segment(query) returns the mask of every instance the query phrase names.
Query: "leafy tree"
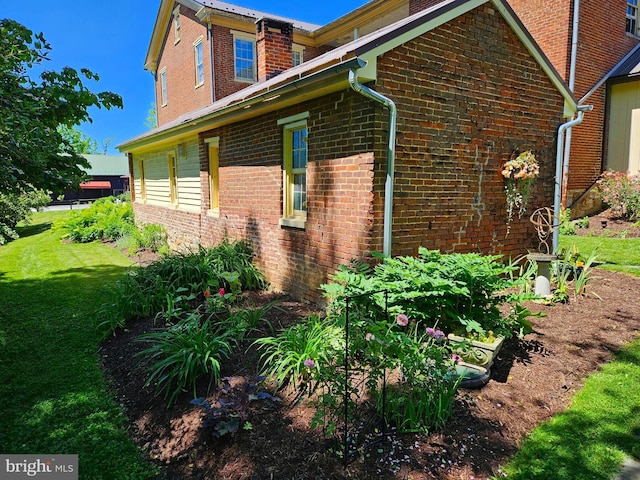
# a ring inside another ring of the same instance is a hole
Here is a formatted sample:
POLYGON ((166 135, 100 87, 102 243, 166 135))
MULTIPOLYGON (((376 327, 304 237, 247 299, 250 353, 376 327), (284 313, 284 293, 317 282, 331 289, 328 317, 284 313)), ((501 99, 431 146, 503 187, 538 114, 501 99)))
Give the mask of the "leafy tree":
POLYGON ((150 129, 156 128, 158 126, 157 121, 157 111, 155 102, 151 102, 151 108, 149 109, 147 118, 145 121, 145 126, 150 129))
POLYGON ((99 76, 84 68, 79 73, 73 68, 65 67, 60 71, 43 71, 39 76, 39 82, 34 81, 30 75, 31 70, 47 60, 51 48, 42 33, 36 34, 14 20, 0 20, 0 111, 0 191, 18 193, 36 188, 60 193, 66 189, 76 188, 85 174, 81 167, 88 168, 89 164, 75 149, 72 143, 59 132, 58 126, 72 127, 91 120, 87 108, 94 106, 100 108, 122 107, 122 100, 120 96, 110 92, 93 93, 82 84, 83 79, 99 81, 99 76))
POLYGON ((78 128, 65 125, 58 126, 58 131, 62 136, 74 149, 77 154, 96 154, 98 146, 97 141, 93 140, 90 136, 83 134, 78 128))
POLYGON ((48 204, 51 199, 44 191, 40 190, 28 189, 30 190, 4 193, 0 192, 0 246, 12 239, 17 239, 18 235, 15 229, 16 225, 21 221, 28 222, 30 220, 33 210, 38 210, 48 204))

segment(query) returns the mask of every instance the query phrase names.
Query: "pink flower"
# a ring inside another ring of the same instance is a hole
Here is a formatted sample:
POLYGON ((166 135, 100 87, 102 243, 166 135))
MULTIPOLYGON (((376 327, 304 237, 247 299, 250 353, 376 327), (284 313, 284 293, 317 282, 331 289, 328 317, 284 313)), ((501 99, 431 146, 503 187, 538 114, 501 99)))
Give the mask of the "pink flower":
POLYGON ((434 334, 434 338, 437 339, 444 339, 446 335, 445 336, 444 332, 438 329, 437 329, 434 334))
POLYGON ((426 330, 426 334, 431 337, 435 337, 435 329, 431 327, 427 327, 426 330))
POLYGON ((407 325, 409 321, 407 316, 404 314, 399 314, 396 319, 396 321, 398 325, 403 327, 407 325))
POLYGON ((308 359, 304 361, 304 365, 309 368, 314 368, 316 364, 315 363, 313 359, 308 359))
POLYGON ((368 341, 375 340, 375 335, 371 333, 367 333, 365 336, 365 340, 368 341))
POLYGON ((220 296, 224 296, 225 294, 225 290, 224 288, 220 288, 219 290, 219 294, 220 296))
POLYGON ((462 359, 459 355, 455 354, 453 354, 451 358, 454 363, 459 364, 462 360, 462 359))

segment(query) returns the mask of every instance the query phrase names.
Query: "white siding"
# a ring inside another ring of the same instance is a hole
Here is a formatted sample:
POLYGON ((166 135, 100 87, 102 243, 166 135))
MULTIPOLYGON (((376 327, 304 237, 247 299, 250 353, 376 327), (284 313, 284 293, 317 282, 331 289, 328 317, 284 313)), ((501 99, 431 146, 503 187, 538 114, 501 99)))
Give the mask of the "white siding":
POLYGON ((177 162, 177 208, 193 211, 199 211, 201 207, 201 190, 199 152, 198 142, 196 138, 183 143, 184 155, 178 155, 179 148, 177 144, 169 148, 138 155, 134 160, 134 184, 136 199, 142 202, 140 175, 138 160, 144 160, 145 185, 146 193, 146 202, 155 205, 170 206, 169 155, 175 155, 177 162))

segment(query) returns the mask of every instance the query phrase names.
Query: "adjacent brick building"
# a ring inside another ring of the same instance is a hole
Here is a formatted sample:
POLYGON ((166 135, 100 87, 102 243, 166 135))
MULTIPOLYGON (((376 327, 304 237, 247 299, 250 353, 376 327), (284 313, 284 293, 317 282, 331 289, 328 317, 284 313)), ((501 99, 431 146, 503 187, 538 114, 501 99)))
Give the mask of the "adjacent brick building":
POLYGON ((254 247, 258 264, 274 287, 310 301, 319 301, 318 288, 337 267, 354 259, 368 259, 372 250, 394 255, 415 255, 419 246, 445 251, 519 254, 536 245, 535 233, 527 218, 515 219, 507 235, 505 194, 501 168, 516 151, 533 150, 542 168, 531 203, 532 208, 553 203, 556 137, 559 126, 576 111, 577 101, 505 1, 451 0, 436 4, 428 1, 376 0, 326 26, 315 26, 214 1, 162 1, 146 64, 158 75, 159 127, 120 146, 129 155, 136 219, 166 225, 173 246, 213 245, 227 238, 248 240, 254 247), (204 81, 197 86, 197 51, 190 58, 169 51, 179 48, 170 32, 176 32, 176 20, 180 23, 180 42, 193 48, 205 28, 214 63, 204 69, 204 81), (210 93, 210 102, 182 97, 200 88, 210 93))
POLYGON ((563 78, 570 86, 581 103, 593 105, 593 110, 585 115, 583 123, 572 131, 570 138, 570 167, 566 204, 572 208, 574 214, 580 216, 598 207, 594 200, 597 195, 586 194, 605 169, 612 169, 637 174, 640 169, 640 143, 634 144, 632 139, 640 137, 640 83, 637 70, 633 71, 640 62, 638 47, 640 43, 640 20, 637 0, 611 0, 606 2, 593 0, 507 0, 563 78), (620 62, 631 59, 630 68, 619 70, 620 62), (632 111, 638 111, 635 125, 632 120, 632 111), (618 88, 623 83, 624 89, 618 88))

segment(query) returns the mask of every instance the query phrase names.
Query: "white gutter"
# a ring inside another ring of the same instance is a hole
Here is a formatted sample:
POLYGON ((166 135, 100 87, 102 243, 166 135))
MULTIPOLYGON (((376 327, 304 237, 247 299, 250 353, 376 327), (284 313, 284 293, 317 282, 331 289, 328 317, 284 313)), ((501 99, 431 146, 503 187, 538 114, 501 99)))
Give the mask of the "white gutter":
POLYGON ((561 125, 558 130, 556 161, 555 188, 554 193, 554 213, 552 243, 552 252, 557 255, 559 240, 559 221, 561 209, 562 197, 562 188, 563 172, 568 170, 569 159, 567 156, 565 162, 563 162, 563 144, 564 134, 567 129, 579 124, 583 121, 584 112, 593 110, 593 105, 587 105, 585 106, 578 106, 578 117, 561 125))
POLYGON ((395 145, 396 133, 397 111, 396 105, 392 100, 369 88, 362 84, 358 83, 356 70, 352 68, 349 72, 349 82, 353 90, 376 102, 381 104, 389 109, 389 130, 387 156, 387 169, 385 185, 384 212, 383 239, 383 255, 387 256, 391 256, 392 236, 393 193, 394 181, 395 145))
MULTIPOLYGON (((573 24, 572 31, 572 38, 570 62, 569 80, 568 85, 573 94, 575 91, 576 64, 577 62, 577 51, 579 27, 579 20, 580 0, 574 0, 573 24)), ((562 184, 561 197, 562 207, 566 209, 567 199, 568 173, 568 167, 571 148, 572 129, 570 126, 566 131, 566 139, 564 151, 565 165, 562 176, 562 184)))

